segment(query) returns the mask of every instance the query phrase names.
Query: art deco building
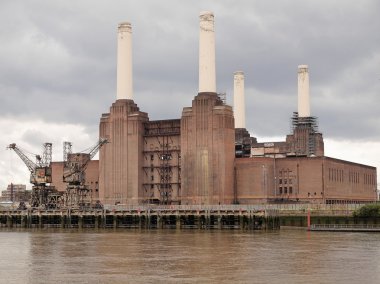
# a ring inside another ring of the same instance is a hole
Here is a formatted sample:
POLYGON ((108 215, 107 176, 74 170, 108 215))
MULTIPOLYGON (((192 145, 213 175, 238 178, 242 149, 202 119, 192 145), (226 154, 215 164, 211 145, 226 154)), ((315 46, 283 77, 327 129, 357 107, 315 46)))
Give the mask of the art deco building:
POLYGON ((292 133, 287 136, 285 141, 275 142, 258 142, 256 138, 250 136, 245 124, 244 81, 244 73, 240 71, 234 73, 234 110, 216 93, 214 15, 210 12, 201 12, 200 18, 199 63, 199 88, 190 107, 184 107, 181 118, 151 121, 146 113, 141 111, 133 99, 132 60, 132 28, 130 23, 121 23, 118 28, 117 97, 107 113, 103 114, 100 119, 99 136, 108 139, 109 143, 100 148, 99 163, 99 199, 105 204, 225 204, 240 203, 249 204, 263 202, 314 202, 325 203, 348 202, 366 202, 376 200, 376 168, 336 159, 325 157, 323 137, 318 128, 317 118, 311 116, 309 97, 309 74, 307 65, 300 65, 298 69, 298 111, 292 115, 292 133))

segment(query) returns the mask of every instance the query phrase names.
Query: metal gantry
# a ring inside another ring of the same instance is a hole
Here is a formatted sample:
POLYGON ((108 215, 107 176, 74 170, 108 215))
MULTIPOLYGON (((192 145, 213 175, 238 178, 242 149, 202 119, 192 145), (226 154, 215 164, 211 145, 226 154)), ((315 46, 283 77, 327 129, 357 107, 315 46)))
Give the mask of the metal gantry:
POLYGON ((63 153, 64 161, 63 178, 63 182, 67 184, 66 188, 64 204, 68 207, 79 207, 90 206, 92 202, 91 197, 91 192, 90 188, 86 184, 85 171, 89 163, 103 145, 107 143, 107 139, 100 138, 96 145, 95 145, 88 150, 88 152, 84 152, 72 153, 72 142, 64 142, 63 147, 64 155, 63 153))
POLYGON ((36 161, 34 162, 23 152, 26 152, 17 147, 16 143, 12 143, 6 149, 14 150, 28 168, 30 172, 30 183, 33 184, 31 197, 30 204, 33 207, 50 209, 53 208, 59 208, 62 204, 62 194, 56 190, 54 186, 49 186, 51 185, 47 185, 52 182, 52 171, 51 167, 52 153, 52 143, 43 143, 44 148, 42 157, 34 154, 36 161))

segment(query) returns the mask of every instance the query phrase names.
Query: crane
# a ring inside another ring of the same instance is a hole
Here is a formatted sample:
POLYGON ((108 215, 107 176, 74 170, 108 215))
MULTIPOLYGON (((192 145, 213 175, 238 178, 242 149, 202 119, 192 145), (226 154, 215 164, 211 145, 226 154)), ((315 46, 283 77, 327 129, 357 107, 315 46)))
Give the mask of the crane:
POLYGON ((91 203, 91 197, 90 195, 91 191, 86 184, 85 171, 88 165, 91 160, 96 154, 102 146, 108 142, 106 138, 100 138, 97 143, 86 151, 77 153, 72 153, 72 142, 63 142, 63 155, 64 161, 63 178, 63 182, 67 184, 66 188, 65 199, 65 205, 70 207, 75 206, 83 207, 91 203))
POLYGON ((33 184, 30 205, 34 207, 56 208, 60 206, 62 194, 57 191, 54 186, 46 185, 52 182, 52 170, 50 165, 52 158, 52 143, 44 143, 43 145, 44 149, 42 157, 39 155, 34 155, 36 160, 34 163, 24 152, 26 151, 21 150, 15 143, 11 143, 6 149, 14 150, 28 168, 30 172, 30 183, 33 184))

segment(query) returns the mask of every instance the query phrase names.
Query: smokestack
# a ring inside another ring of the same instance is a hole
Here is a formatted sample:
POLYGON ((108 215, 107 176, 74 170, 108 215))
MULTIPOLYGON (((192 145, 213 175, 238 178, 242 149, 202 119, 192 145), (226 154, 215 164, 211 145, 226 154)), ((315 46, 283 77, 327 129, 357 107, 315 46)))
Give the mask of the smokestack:
POLYGON ((199 93, 204 92, 211 92, 216 93, 215 53, 215 45, 214 22, 214 16, 212 12, 206 11, 200 12, 200 28, 199 51, 199 93))
POLYGON ((235 124, 235 128, 245 128, 245 107, 244 86, 244 74, 242 71, 238 71, 234 73, 234 108, 235 124))
POLYGON ((132 28, 130 22, 123 22, 118 25, 118 35, 117 58, 117 100, 122 99, 133 99, 132 76, 132 28))
POLYGON ((310 117, 310 107, 309 88, 309 81, 308 66, 306 65, 299 65, 298 68, 298 116, 301 117, 310 117))

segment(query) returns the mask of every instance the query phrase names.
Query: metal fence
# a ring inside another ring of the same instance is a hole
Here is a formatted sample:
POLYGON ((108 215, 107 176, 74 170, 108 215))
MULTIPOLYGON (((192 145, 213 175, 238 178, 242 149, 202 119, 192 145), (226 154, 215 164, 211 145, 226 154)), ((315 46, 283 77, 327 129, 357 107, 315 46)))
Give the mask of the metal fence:
POLYGON ((187 211, 264 211, 268 210, 301 211, 315 210, 328 211, 353 211, 364 205, 362 204, 268 204, 246 205, 126 205, 120 204, 118 205, 105 205, 104 208, 108 210, 138 210, 145 211, 150 209, 155 210, 166 211, 170 210, 187 211))

